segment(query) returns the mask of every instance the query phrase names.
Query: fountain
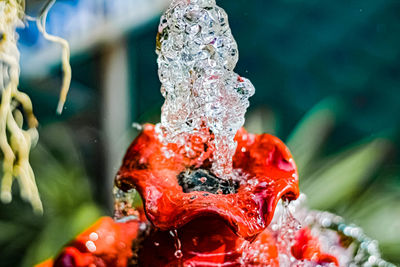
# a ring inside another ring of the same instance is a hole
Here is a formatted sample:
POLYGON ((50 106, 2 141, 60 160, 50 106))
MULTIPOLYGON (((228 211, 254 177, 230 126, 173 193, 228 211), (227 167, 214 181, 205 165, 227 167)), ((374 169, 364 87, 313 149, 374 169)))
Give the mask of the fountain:
POLYGON ((306 196, 299 193, 297 170, 288 148, 277 138, 267 134, 255 135, 243 130, 244 115, 249 104, 248 98, 254 94, 254 88, 250 81, 233 72, 238 59, 237 45, 231 33, 225 12, 212 0, 175 0, 161 19, 157 40, 159 75, 162 85, 161 92, 165 98, 160 125, 143 125, 141 134, 131 144, 115 179, 115 223, 109 218, 104 218, 80 235, 53 261, 44 262, 41 266, 149 266, 394 266, 381 258, 376 241, 369 239, 358 226, 345 224, 342 218, 331 213, 308 210, 306 203, 306 196), (132 200, 138 192, 143 200, 143 207, 134 207, 132 200))

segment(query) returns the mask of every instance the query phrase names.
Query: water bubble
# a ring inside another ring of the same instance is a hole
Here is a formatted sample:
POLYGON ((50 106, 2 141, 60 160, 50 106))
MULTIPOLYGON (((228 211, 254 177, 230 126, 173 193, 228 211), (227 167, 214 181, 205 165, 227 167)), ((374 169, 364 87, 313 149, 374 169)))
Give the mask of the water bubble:
POLYGON ((183 257, 183 252, 181 250, 181 242, 178 236, 178 233, 176 229, 174 229, 169 232, 172 237, 173 237, 174 241, 175 249, 174 256, 179 259, 183 257))
POLYGON ((93 241, 99 240, 98 239, 98 234, 96 232, 92 232, 89 236, 89 238, 93 241))
POLYGON ((143 125, 139 124, 141 123, 134 122, 133 124, 132 122, 132 128, 133 128, 138 131, 142 131, 143 129, 143 125))
POLYGON ((183 257, 183 254, 181 250, 176 250, 174 254, 175 257, 179 259, 183 257))
POLYGON ((93 252, 91 253, 95 252, 97 248, 96 247, 96 246, 93 241, 87 241, 86 244, 85 244, 89 252, 93 252))

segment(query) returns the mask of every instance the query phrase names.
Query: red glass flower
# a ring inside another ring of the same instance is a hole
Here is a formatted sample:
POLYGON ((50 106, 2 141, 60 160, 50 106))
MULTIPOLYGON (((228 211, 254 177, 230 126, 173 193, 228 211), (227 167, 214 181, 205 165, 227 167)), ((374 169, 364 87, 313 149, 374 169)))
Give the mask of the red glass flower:
MULTIPOLYGON (((279 266, 277 238, 267 227, 272 219, 277 203, 281 198, 291 200, 298 198, 299 192, 296 166, 287 147, 277 138, 267 134, 258 135, 247 133, 243 128, 236 134, 237 149, 233 159, 233 170, 241 179, 222 179, 212 173, 211 166, 214 150, 212 143, 213 136, 209 133, 191 136, 184 147, 180 147, 176 144, 164 144, 160 141, 154 125, 145 125, 142 132, 129 147, 116 178, 116 183, 119 188, 126 191, 135 188, 143 199, 145 217, 140 220, 126 223, 114 223, 109 219, 103 219, 79 236, 69 247, 65 248, 55 262, 53 266, 104 266, 126 266, 134 264, 141 266, 279 266), (96 240, 96 251, 90 251, 90 234, 95 233, 105 233, 96 240), (144 223, 151 227, 138 237, 138 226, 144 223), (107 233, 112 233, 116 243, 107 244, 107 233), (191 151, 185 151, 188 146, 191 151)), ((317 240, 307 231, 302 231, 296 238, 295 243, 291 249, 293 256, 299 259, 315 260, 319 263, 331 262, 337 263, 334 258, 320 252, 317 240)))
POLYGON ((305 260, 312 261, 320 265, 328 263, 333 263, 337 266, 339 266, 338 260, 332 255, 324 253, 321 250, 319 240, 311 234, 310 228, 303 228, 298 231, 295 238, 295 243, 291 249, 292 254, 296 259, 301 260, 305 260))
POLYGON ((294 161, 287 147, 277 138, 268 134, 256 135, 248 133, 243 129, 237 133, 236 140, 238 144, 236 153, 233 159, 233 168, 241 173, 241 180, 230 186, 232 193, 227 193, 229 185, 221 188, 221 184, 230 183, 216 177, 209 172, 211 158, 213 154, 213 147, 204 142, 194 134, 191 141, 193 150, 197 152, 195 156, 189 157, 182 153, 176 144, 165 145, 161 143, 156 134, 154 125, 146 125, 143 131, 128 149, 116 179, 117 186, 124 190, 136 188, 142 197, 146 214, 150 222, 157 228, 163 230, 175 229, 183 226, 192 220, 200 216, 216 215, 227 223, 235 233, 244 238, 251 240, 267 227, 273 216, 276 205, 281 198, 290 199, 296 199, 299 194, 297 171, 294 161), (185 174, 192 180, 185 184, 180 182, 185 174), (201 190, 208 187, 206 183, 210 183, 210 187, 218 190, 210 192, 201 190), (200 185, 204 182, 205 186, 200 185))

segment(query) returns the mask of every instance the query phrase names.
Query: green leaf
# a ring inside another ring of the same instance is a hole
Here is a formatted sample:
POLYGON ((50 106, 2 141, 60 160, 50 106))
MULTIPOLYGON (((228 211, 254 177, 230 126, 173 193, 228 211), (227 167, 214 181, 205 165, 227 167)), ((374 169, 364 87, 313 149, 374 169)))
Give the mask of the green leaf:
POLYGON ((249 113, 246 117, 245 127, 247 131, 257 134, 267 133, 275 135, 278 127, 278 122, 275 115, 271 110, 264 108, 259 108, 249 112, 249 113))
POLYGON ((70 241, 77 235, 96 221, 101 216, 101 212, 98 207, 93 204, 85 204, 75 210, 70 216, 64 217, 60 216, 48 221, 48 223, 39 236, 30 247, 25 257, 23 266, 32 266, 51 257, 55 257, 62 247, 70 241))
POLYGON ((312 208, 323 209, 331 209, 340 202, 344 202, 350 198, 353 193, 357 192, 380 164, 384 158, 389 147, 389 142, 384 139, 378 139, 361 146, 341 153, 325 163, 319 170, 309 177, 309 182, 301 189, 308 195, 310 204, 312 208))
POLYGON ((14 224, 11 222, 6 222, 0 221, 0 230, 1 228, 0 235, 0 244, 4 244, 9 242, 11 240, 17 238, 19 233, 20 233, 20 228, 19 226, 14 224))
MULTIPOLYGON (((334 126, 338 111, 338 102, 328 99, 321 102, 310 111, 304 117, 292 133, 288 139, 287 144, 293 155, 299 171, 300 177, 304 174, 308 173, 307 168, 309 164, 317 155, 331 130, 334 126)), ((303 177, 302 179, 307 179, 303 177)))
POLYGON ((31 266, 48 257, 55 256, 62 246, 95 221, 102 213, 99 207, 94 203, 90 186, 83 166, 81 157, 72 139, 68 130, 60 125, 46 127, 40 142, 32 152, 31 161, 34 169, 39 190, 44 206, 44 216, 35 216, 28 205, 18 198, 8 206, 0 206, 0 228, 5 229, 4 234, 0 229, 0 245, 5 257, 1 257, 1 262, 6 262, 6 266, 21 266, 31 266))

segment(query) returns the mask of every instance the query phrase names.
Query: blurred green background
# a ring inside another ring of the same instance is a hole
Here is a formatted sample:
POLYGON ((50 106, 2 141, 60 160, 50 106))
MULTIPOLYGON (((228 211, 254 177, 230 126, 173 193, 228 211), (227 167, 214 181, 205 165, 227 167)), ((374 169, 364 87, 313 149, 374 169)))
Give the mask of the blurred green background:
MULTIPOLYGON (((400 78, 400 0, 329 1, 301 0, 216 0, 229 14, 231 28, 239 46, 240 57, 236 72, 250 79, 256 87, 256 95, 252 97, 246 124, 250 132, 270 132, 284 140, 292 150, 300 172, 301 190, 306 193, 311 207, 332 211, 361 226, 372 237, 379 240, 384 257, 400 265, 400 170, 399 166, 400 78)), ((132 122, 158 122, 163 101, 157 74, 155 40, 160 12, 169 4, 167 0, 125 1, 115 17, 102 15, 102 24, 96 21, 88 1, 59 1, 55 4, 64 12, 56 10, 48 16, 54 23, 47 29, 71 40, 72 54, 73 81, 64 112, 60 117, 55 114, 61 77, 57 51, 40 37, 31 36, 36 30, 33 24, 21 31, 21 89, 31 96, 40 124, 40 142, 32 153, 32 162, 45 210, 43 216, 34 215, 29 205, 19 199, 17 185, 13 202, 8 205, 0 204, 0 266, 30 266, 53 255, 70 239, 101 216, 112 214, 112 181, 124 151, 137 133, 131 126, 132 122), (129 2, 134 8, 122 9, 129 2), (135 19, 122 20, 124 16, 135 19), (54 60, 46 57, 54 54, 54 60)))

